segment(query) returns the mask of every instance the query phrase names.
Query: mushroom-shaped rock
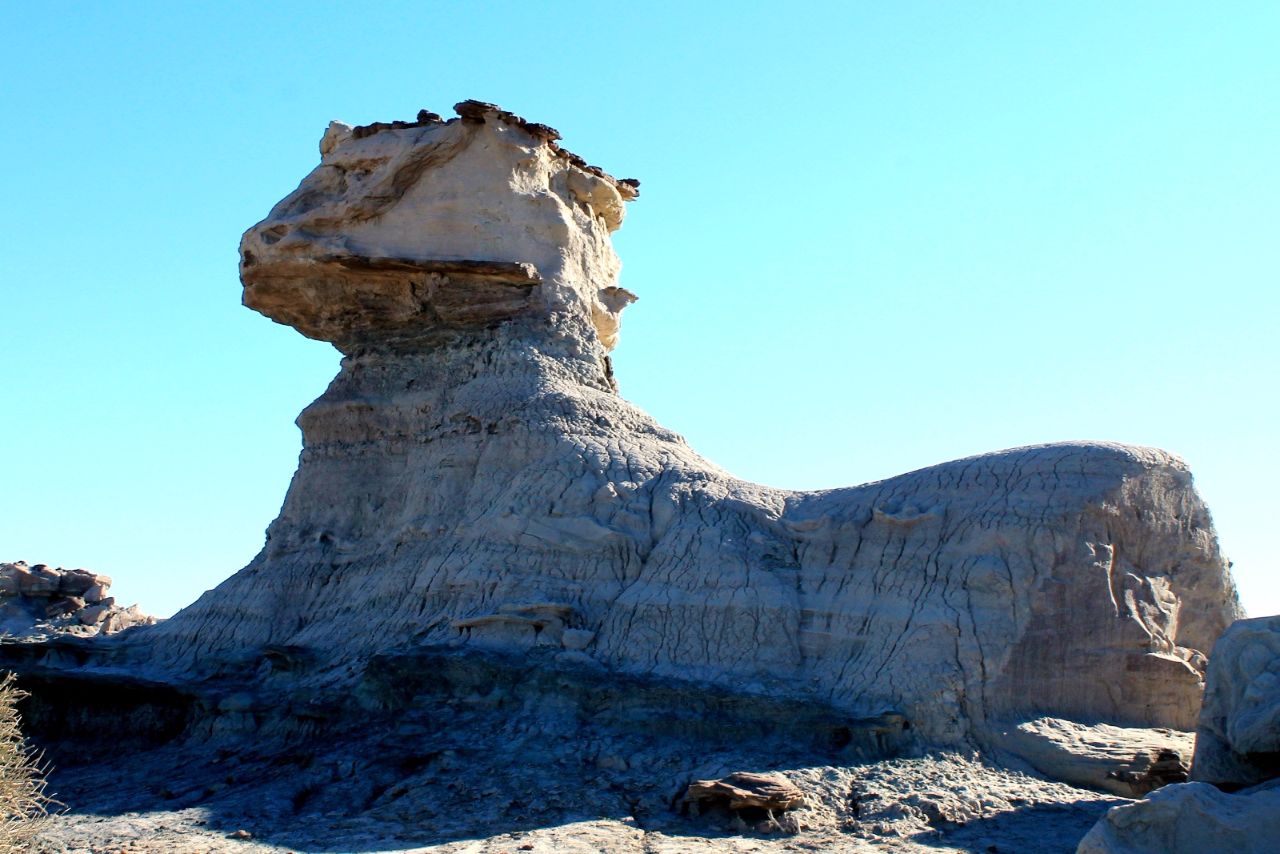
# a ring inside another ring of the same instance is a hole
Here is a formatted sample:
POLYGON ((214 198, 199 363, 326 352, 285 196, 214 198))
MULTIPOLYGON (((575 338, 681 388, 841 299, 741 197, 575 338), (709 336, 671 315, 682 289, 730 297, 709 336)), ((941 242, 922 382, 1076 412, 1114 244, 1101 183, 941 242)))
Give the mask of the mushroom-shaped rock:
POLYGON ((330 341, 347 353, 366 346, 413 345, 519 318, 548 322, 568 314, 597 325, 605 348, 614 346, 620 311, 635 297, 616 287, 619 264, 608 235, 622 225, 624 201, 636 197, 635 182, 621 182, 556 145, 557 132, 480 101, 465 101, 456 106, 461 119, 444 122, 424 111, 418 122, 380 123, 355 129, 333 122, 321 139, 322 163, 241 240, 244 304, 313 338, 330 341))

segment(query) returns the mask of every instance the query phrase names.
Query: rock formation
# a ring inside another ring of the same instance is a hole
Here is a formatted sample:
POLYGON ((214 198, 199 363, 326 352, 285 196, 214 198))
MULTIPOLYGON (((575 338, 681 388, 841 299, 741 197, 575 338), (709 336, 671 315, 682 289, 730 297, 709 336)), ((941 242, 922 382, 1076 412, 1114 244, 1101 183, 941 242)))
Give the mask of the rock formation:
POLYGON ((298 420, 304 443, 298 469, 261 553, 248 566, 167 622, 120 643, 166 679, 244 679, 256 692, 348 689, 374 657, 431 649, 556 652, 559 661, 607 673, 690 680, 743 693, 808 699, 867 719, 890 711, 914 739, 939 744, 986 744, 1009 723, 1045 716, 1131 726, 1191 728, 1197 719, 1207 650, 1238 613, 1235 593, 1205 508, 1182 461, 1162 451, 1104 443, 1035 446, 964 459, 846 490, 791 492, 742 482, 701 458, 679 437, 618 396, 608 353, 618 338, 621 311, 636 297, 618 285, 619 262, 609 242, 639 184, 610 176, 559 147, 555 131, 479 102, 462 102, 449 122, 424 111, 417 122, 329 127, 321 141, 321 164, 241 242, 245 305, 343 351, 341 373, 298 420))
POLYGON ((29 639, 60 635, 89 637, 100 634, 110 635, 136 625, 154 625, 158 620, 141 612, 137 605, 121 607, 108 592, 113 580, 108 576, 96 574, 84 569, 53 568, 43 564, 28 565, 24 560, 11 563, 0 563, 0 634, 10 638, 29 639))
MULTIPOLYGON (((560 147, 555 130, 472 100, 450 121, 423 110, 415 121, 328 127, 318 167, 242 239, 244 304, 343 352, 339 376, 298 418, 304 444, 297 472, 258 557, 169 621, 107 636, 0 644, 0 662, 18 670, 30 695, 22 714, 58 769, 57 789, 74 809, 133 821, 141 813, 178 823, 162 849, 207 821, 240 844, 387 851, 408 840, 501 850, 526 831, 567 851, 586 813, 603 850, 684 851, 724 804, 736 832, 798 833, 812 849, 839 850, 851 840, 943 834, 966 850, 1040 850, 1066 850, 1117 798, 1025 776, 1023 770, 1132 796, 1163 785, 1142 805, 1220 797, 1206 784, 1170 785, 1185 774, 1209 650, 1239 612, 1231 579, 1186 465, 1165 451, 1094 442, 1025 447, 951 462, 853 488, 799 493, 745 483, 702 459, 683 440, 619 397, 610 356, 629 302, 610 241, 639 183, 616 179, 560 147)), ((1221 641, 1238 667, 1210 680, 1204 768, 1267 768, 1266 722, 1235 713, 1275 686, 1252 638, 1221 641)), ((0 593, 65 625, 95 623, 110 579, 16 564, 0 570, 0 593)), ((103 849, 138 830, 105 831, 83 815, 66 826, 103 849)))
POLYGON ((1192 779, 1209 783, 1229 790, 1247 787, 1280 777, 1280 615, 1235 622, 1216 643, 1197 731, 1192 779))
POLYGON ((1191 783, 1168 786, 1135 803, 1111 809, 1079 845, 1079 854, 1206 854, 1210 852, 1268 853, 1276 850, 1280 837, 1280 616, 1238 621, 1214 645, 1208 672, 1208 685, 1199 723, 1191 783))

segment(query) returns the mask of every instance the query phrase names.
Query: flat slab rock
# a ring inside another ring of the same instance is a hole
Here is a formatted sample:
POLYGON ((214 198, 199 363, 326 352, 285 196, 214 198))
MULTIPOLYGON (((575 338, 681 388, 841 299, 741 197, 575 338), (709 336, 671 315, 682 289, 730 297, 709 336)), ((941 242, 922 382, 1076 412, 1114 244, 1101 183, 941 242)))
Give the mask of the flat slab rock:
POLYGON ((1041 717, 998 729, 995 743, 1002 749, 1018 757, 1049 777, 1077 785, 1106 790, 1125 797, 1140 797, 1162 785, 1185 782, 1195 744, 1194 735, 1189 732, 1164 728, 1119 727, 1105 724, 1088 724, 1048 717, 1041 717))
POLYGON ((755 808, 771 811, 784 811, 796 808, 804 803, 804 793, 786 778, 775 774, 763 774, 747 772, 737 772, 718 780, 702 780, 691 783, 683 797, 686 804, 711 804, 722 803, 732 810, 755 808))

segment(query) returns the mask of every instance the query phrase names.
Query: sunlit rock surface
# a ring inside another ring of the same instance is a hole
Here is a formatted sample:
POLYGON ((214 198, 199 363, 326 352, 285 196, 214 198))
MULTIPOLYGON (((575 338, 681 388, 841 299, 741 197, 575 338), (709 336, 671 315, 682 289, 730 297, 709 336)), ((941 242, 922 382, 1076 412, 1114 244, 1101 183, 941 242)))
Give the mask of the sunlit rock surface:
POLYGON ((1208 672, 1207 687, 1197 733, 1191 783, 1164 787, 1138 803, 1110 810, 1081 843, 1078 854, 1212 854, 1216 852, 1272 852, 1280 839, 1280 616, 1237 621, 1214 645, 1208 672))
POLYGON ((416 122, 354 128, 334 123, 321 139, 322 163, 242 241, 244 304, 343 351, 341 373, 299 419, 304 446, 295 477, 262 551, 248 566, 167 622, 132 641, 134 654, 184 679, 254 675, 261 690, 331 689, 353 682, 372 655, 441 645, 513 653, 538 650, 601 672, 698 681, 740 692, 806 698, 864 717, 892 713, 907 736, 935 744, 985 743, 996 728, 1044 716, 1144 727, 1193 728, 1203 686, 1205 654, 1239 608, 1209 517, 1183 461, 1163 451, 1098 442, 1035 446, 953 461, 861 487, 796 493, 741 481, 700 457, 678 436, 618 396, 609 357, 629 294, 609 239, 638 190, 559 148, 555 131, 479 102, 464 102, 449 122, 424 111, 416 122), (307 666, 279 666, 281 648, 307 666))

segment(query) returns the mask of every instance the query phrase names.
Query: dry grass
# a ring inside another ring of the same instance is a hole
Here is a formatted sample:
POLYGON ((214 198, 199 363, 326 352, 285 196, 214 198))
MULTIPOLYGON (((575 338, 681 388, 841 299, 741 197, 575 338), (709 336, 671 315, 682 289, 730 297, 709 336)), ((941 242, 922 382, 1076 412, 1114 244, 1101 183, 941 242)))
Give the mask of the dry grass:
POLYGON ((46 786, 39 756, 26 744, 20 729, 20 719, 15 705, 24 695, 17 687, 14 675, 10 672, 0 679, 0 854, 28 850, 28 843, 42 830, 51 801, 46 794, 46 786))

